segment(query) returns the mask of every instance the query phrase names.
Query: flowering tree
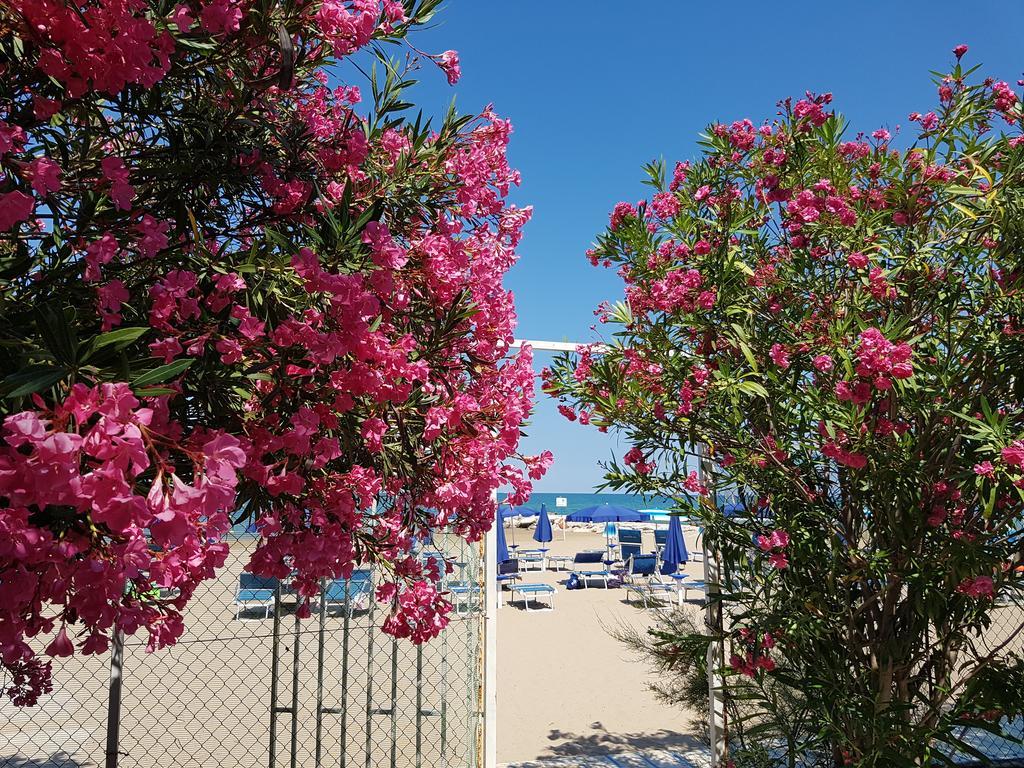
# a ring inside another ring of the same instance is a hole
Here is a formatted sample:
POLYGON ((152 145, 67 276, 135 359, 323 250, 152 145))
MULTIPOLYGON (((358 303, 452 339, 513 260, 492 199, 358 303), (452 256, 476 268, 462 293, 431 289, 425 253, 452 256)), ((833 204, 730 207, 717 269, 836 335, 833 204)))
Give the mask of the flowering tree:
MULTIPOLYGON (((435 0, 5 0, 0 3, 0 167, 0 356, 3 366, 0 455, 0 659, 14 681, 7 693, 21 704, 49 689, 49 666, 34 648, 56 656, 104 651, 113 630, 149 632, 151 650, 172 643, 183 632, 182 612, 198 584, 224 563, 231 523, 254 520, 261 537, 248 568, 294 582, 306 612, 322 578, 347 577, 357 563, 372 563, 384 574, 377 598, 393 605, 384 630, 420 642, 442 629, 451 607, 438 588, 438 564, 425 566, 410 554, 413 541, 430 527, 447 526, 473 541, 492 525, 494 490, 506 483, 521 498, 550 461, 549 454, 514 467, 520 427, 532 403, 530 351, 506 358, 515 320, 511 296, 501 285, 530 212, 504 201, 519 178, 504 157, 511 125, 488 110, 475 118, 449 113, 440 124, 404 119, 410 70, 425 56, 414 50, 401 66, 382 52, 432 17, 435 0), (362 63, 374 62, 367 107, 359 86, 337 82, 334 65, 363 49, 362 63)), ((459 77, 458 56, 452 50, 431 58, 454 83, 459 77)))
POLYGON ((709 128, 700 163, 647 168, 655 192, 648 202, 617 204, 590 261, 617 268, 626 285, 626 301, 601 308, 601 321, 615 327, 611 339, 557 362, 545 384, 570 418, 623 432, 632 449, 607 465, 610 486, 699 500, 708 544, 720 552, 725 571, 720 600, 731 620, 727 692, 760 702, 754 721, 765 725, 780 684, 800 707, 801 732, 790 734, 789 760, 817 755, 825 765, 924 765, 942 743, 960 747, 955 728, 968 723, 997 730, 1000 716, 1021 713, 1024 670, 1018 624, 994 643, 984 636, 999 599, 1020 595, 1024 474, 1024 143, 1021 101, 1006 82, 972 82, 957 48, 954 71, 939 79, 936 111, 910 115, 919 135, 907 149, 896 149, 887 130, 849 136, 827 93, 781 103, 778 119, 758 127, 748 120, 709 128), (725 491, 738 496, 739 509, 724 517, 715 504, 725 491), (697 452, 706 452, 707 473, 697 473, 697 452))

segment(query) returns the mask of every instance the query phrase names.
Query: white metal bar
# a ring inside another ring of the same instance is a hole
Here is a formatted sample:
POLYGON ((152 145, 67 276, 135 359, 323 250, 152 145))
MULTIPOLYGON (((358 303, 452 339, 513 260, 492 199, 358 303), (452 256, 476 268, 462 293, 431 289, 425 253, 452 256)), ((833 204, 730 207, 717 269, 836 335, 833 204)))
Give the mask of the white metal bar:
POLYGON ((606 344, 590 342, 561 342, 542 340, 516 339, 511 343, 510 348, 516 349, 527 345, 536 351, 561 352, 575 352, 579 346, 588 346, 595 352, 599 353, 604 351, 608 348, 606 344))
MULTIPOLYGON (((709 739, 711 743, 711 768, 726 765, 728 757, 727 727, 722 690, 724 683, 720 670, 723 660, 724 649, 723 644, 713 640, 709 645, 707 653, 709 704, 709 739)), ((723 624, 722 605, 719 596, 720 589, 721 567, 717 551, 708 549, 706 534, 702 539, 704 577, 706 594, 705 601, 705 619, 710 630, 721 632, 723 624)), ((698 470, 701 486, 713 487, 706 446, 701 442, 697 447, 698 457, 698 470)))
POLYGON ((511 348, 519 348, 525 345, 528 345, 535 350, 544 351, 550 351, 575 352, 577 347, 583 343, 569 342, 561 342, 537 340, 517 339, 511 343, 511 348))
MULTIPOLYGON (((502 524, 496 509, 495 524, 485 537, 484 578, 485 589, 484 600, 484 644, 484 768, 496 768, 497 764, 496 734, 497 712, 496 680, 497 672, 497 613, 500 597, 497 581, 497 526, 502 524)), ((496 492, 493 497, 496 502, 496 492)))

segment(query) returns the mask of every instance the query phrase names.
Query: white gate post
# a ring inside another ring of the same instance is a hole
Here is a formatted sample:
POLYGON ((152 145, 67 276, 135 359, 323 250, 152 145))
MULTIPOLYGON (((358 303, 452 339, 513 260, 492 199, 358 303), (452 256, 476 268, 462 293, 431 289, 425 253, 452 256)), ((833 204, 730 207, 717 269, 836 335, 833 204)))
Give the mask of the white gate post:
MULTIPOLYGON (((714 640, 708 645, 707 658, 709 706, 709 739, 711 743, 711 767, 716 768, 725 764, 728 756, 726 717, 722 692, 724 682, 720 672, 724 650, 723 643, 714 640)), ((708 547, 706 534, 702 538, 704 577, 706 587, 705 620, 709 629, 715 632, 721 632, 723 628, 722 604, 719 598, 721 570, 717 551, 708 547)), ((697 448, 699 480, 702 485, 714 491, 711 475, 711 467, 704 444, 699 444, 697 448)), ((717 510, 717 500, 712 494, 712 506, 717 510)))
POLYGON ((496 686, 497 664, 497 610, 500 597, 497 587, 497 562, 497 526, 502 524, 495 508, 495 524, 485 537, 484 578, 485 591, 484 634, 484 743, 483 768, 496 768, 496 725, 497 711, 496 686))
MULTIPOLYGON (((707 658, 709 706, 709 739, 711 743, 711 764, 712 768, 724 765, 727 756, 726 743, 726 719, 722 694, 723 679, 719 671, 722 663, 722 643, 713 640, 708 647, 707 658)), ((721 603, 715 602, 719 593, 720 564, 717 557, 717 553, 707 547, 705 537, 703 546, 704 578, 707 590, 706 615, 706 622, 713 631, 721 629, 721 603)))

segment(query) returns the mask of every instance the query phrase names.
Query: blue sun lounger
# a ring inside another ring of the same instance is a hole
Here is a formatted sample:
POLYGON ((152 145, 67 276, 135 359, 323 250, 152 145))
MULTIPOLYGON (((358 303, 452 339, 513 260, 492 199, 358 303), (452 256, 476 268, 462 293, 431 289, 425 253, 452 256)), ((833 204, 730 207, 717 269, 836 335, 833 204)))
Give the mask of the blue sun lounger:
MULTIPOLYGON (((606 588, 608 587, 608 581, 614 574, 606 568, 596 570, 588 570, 574 569, 585 588, 589 587, 589 580, 593 579, 597 579, 601 580, 606 588)), ((577 553, 573 559, 573 565, 586 564, 602 564, 607 554, 605 550, 585 550, 577 553)))
POLYGON ((511 594, 508 601, 511 604, 514 600, 521 599, 523 600, 526 611, 530 611, 530 601, 533 600, 534 604, 534 610, 554 610, 554 596, 557 590, 551 585, 539 583, 529 583, 525 584, 515 584, 510 587, 511 594), (545 596, 549 598, 551 604, 546 608, 540 609, 536 608, 538 596, 545 596))

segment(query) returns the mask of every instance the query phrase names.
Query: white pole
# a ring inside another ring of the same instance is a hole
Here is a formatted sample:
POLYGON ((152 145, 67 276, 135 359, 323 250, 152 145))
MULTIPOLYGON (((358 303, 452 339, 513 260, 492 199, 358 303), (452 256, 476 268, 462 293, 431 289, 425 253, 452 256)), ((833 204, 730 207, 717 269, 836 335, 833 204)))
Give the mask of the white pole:
MULTIPOLYGON (((500 596, 497 586, 497 526, 503 523, 495 510, 495 524, 485 537, 484 580, 485 587, 484 644, 484 761, 483 768, 496 768, 497 763, 496 736, 497 703, 496 688, 497 662, 497 612, 500 596)), ((496 493, 492 496, 496 500, 496 493)))
MULTIPOLYGON (((711 767, 715 768, 726 763, 728 752, 726 740, 726 718, 722 688, 724 683, 720 671, 723 660, 723 648, 721 642, 713 641, 708 646, 707 657, 709 704, 709 739, 711 743, 711 767)), ((722 631, 723 623, 721 602, 718 598, 720 591, 720 564, 717 551, 708 548, 706 534, 702 538, 704 573, 706 589, 705 618, 708 628, 716 632, 722 631)), ((704 444, 697 446, 698 458, 698 471, 701 485, 709 488, 710 463, 706 455, 704 444)), ((714 497, 711 503, 716 504, 714 497)))

